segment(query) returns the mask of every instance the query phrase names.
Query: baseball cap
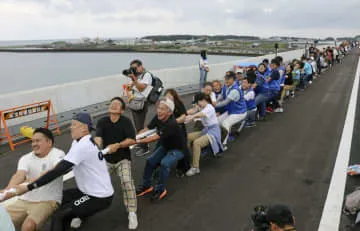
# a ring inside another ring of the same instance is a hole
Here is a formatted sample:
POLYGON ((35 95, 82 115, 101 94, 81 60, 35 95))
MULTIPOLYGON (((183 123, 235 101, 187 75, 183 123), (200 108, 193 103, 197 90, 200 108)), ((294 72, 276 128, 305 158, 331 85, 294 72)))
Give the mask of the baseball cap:
POLYGON ((93 122, 90 114, 86 112, 80 112, 76 114, 75 114, 72 119, 80 122, 87 125, 89 129, 89 131, 94 130, 95 130, 93 126, 93 122))
POLYGON ((275 204, 277 205, 270 206, 267 211, 267 220, 270 222, 272 222, 278 225, 293 225, 294 221, 293 219, 293 215, 289 207, 285 205, 279 204, 275 204))
POLYGON ((159 104, 164 104, 173 112, 175 108, 174 102, 168 98, 162 98, 159 100, 159 104))

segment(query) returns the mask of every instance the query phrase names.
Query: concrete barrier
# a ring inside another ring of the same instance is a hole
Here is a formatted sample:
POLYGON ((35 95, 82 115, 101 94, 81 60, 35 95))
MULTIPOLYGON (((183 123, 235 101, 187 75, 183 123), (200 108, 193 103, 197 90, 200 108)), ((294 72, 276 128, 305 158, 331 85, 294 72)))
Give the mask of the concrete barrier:
MULTIPOLYGON (((30 90, 23 91, 0 95, 0 110, 3 109, 28 104, 35 102, 51 99, 54 105, 56 113, 60 113, 89 105, 94 104, 108 100, 114 96, 122 95, 122 86, 129 79, 119 74, 88 80, 78 81, 30 90)), ((198 65, 191 66, 165 69, 155 70, 150 70, 162 79, 166 88, 178 87, 191 84, 195 84, 199 82, 199 74, 198 65)), ((208 80, 219 79, 223 77, 224 73, 233 67, 237 60, 228 62, 215 64, 210 64, 210 71, 208 75, 208 80)), ((304 49, 290 51, 279 53, 285 60, 291 60, 295 58, 299 58, 304 53, 304 49)), ((9 121, 9 126, 37 119, 36 115, 29 117, 25 117, 20 120, 9 121)), ((241 59, 241 61, 253 61, 260 62, 265 58, 272 59, 274 55, 263 56, 241 59)))

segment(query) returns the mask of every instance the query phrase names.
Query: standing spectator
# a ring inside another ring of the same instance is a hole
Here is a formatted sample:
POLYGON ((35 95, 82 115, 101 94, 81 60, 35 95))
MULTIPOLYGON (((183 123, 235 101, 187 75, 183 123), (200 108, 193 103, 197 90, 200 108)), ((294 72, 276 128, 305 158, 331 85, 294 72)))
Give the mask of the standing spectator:
POLYGON ((235 78, 235 73, 229 70, 224 77, 225 79, 225 85, 222 91, 222 99, 217 103, 216 108, 226 107, 226 111, 218 117, 219 122, 220 122, 222 127, 226 129, 227 133, 223 145, 226 146, 229 135, 230 135, 231 127, 236 124, 242 122, 246 118, 247 112, 246 104, 243 93, 237 83, 235 78))
POLYGON ((110 115, 105 117, 101 118, 97 124, 95 141, 99 147, 110 148, 109 155, 105 156, 110 174, 113 173, 120 177, 121 187, 122 188, 124 204, 128 213, 128 218, 129 222, 128 227, 131 230, 136 229, 138 225, 137 214, 136 216, 137 206, 137 200, 135 187, 131 169, 131 154, 129 146, 136 144, 135 136, 136 136, 135 130, 130 119, 122 115, 125 109, 125 102, 119 97, 114 97, 110 102, 109 111, 110 115))
MULTIPOLYGON (((55 211, 62 200, 62 196, 63 182, 61 177, 44 187, 25 194, 19 198, 16 202, 5 207, 7 211, 10 215, 15 227, 21 227, 21 230, 26 231, 34 231, 40 229, 45 222, 55 211)), ((64 158, 65 154, 63 151, 54 147, 54 138, 52 133, 50 130, 43 128, 39 128, 34 131, 32 139, 32 147, 33 151, 20 158, 17 171, 12 177, 7 187, 7 188, 11 188, 26 182, 31 182, 52 169, 64 158)))
MULTIPOLYGON (((128 85, 129 88, 132 89, 132 99, 129 104, 129 108, 131 109, 132 114, 136 130, 138 132, 143 129, 146 117, 148 110, 148 105, 147 98, 152 88, 152 74, 146 70, 143 66, 142 62, 139 60, 133 60, 130 64, 131 69, 136 70, 136 73, 129 73, 128 76, 131 80, 128 85), (132 102, 141 102, 136 104, 141 106, 132 107, 132 102)), ((144 144, 137 145, 136 156, 141 156, 146 155, 149 151, 149 146, 144 144)))
POLYGON ((150 143, 159 140, 158 146, 147 159, 143 175, 143 183, 137 190, 137 195, 140 196, 153 192, 151 199, 154 200, 161 200, 167 195, 166 182, 169 176, 171 167, 179 160, 184 157, 183 151, 186 147, 183 131, 178 124, 173 115, 175 107, 174 102, 168 98, 164 98, 159 100, 157 108, 157 114, 146 128, 140 132, 140 134, 149 130, 150 129, 155 129, 158 131, 155 135, 141 139, 137 143, 150 143), (160 165, 160 178, 155 188, 152 186, 152 178, 154 170, 160 165))
MULTIPOLYGON (((165 97, 171 99, 174 103, 175 104, 174 115, 177 122, 183 131, 184 139, 185 139, 185 143, 187 143, 187 132, 186 127, 184 123, 186 118, 187 112, 185 107, 177 92, 173 89, 167 89, 165 93, 165 97)), ((189 162, 190 154, 190 153, 187 147, 186 147, 184 151, 184 158, 178 161, 177 168, 177 177, 181 177, 189 170, 190 166, 189 162)))
POLYGON ((207 74, 209 71, 209 67, 207 57, 206 51, 204 50, 202 50, 200 54, 199 66, 200 74, 200 91, 203 88, 205 83, 206 83, 207 79, 207 74))
POLYGON ((204 93, 200 93, 195 96, 195 102, 200 110, 196 111, 192 111, 195 113, 191 115, 186 119, 189 121, 200 118, 204 126, 204 130, 200 131, 193 132, 188 135, 188 146, 192 148, 192 152, 193 156, 192 161, 192 167, 187 171, 186 176, 192 176, 200 173, 199 165, 201 153, 201 149, 211 144, 211 148, 214 155, 215 155, 224 149, 221 143, 221 132, 216 114, 214 107, 210 104, 208 95, 207 97, 204 93))

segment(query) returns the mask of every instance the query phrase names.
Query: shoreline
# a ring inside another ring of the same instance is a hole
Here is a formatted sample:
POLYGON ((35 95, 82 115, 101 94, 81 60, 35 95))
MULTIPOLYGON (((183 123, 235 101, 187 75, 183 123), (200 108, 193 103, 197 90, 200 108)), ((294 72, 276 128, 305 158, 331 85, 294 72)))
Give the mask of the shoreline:
MULTIPOLYGON (((72 48, 68 49, 40 48, 24 48, 26 49, 20 48, 0 48, 0 52, 4 53, 8 52, 15 53, 48 53, 81 52, 110 52, 133 53, 158 53, 181 54, 199 54, 199 51, 184 51, 164 50, 143 50, 125 49, 103 48, 92 49, 86 48, 72 48)), ((265 55, 266 54, 260 53, 256 53, 234 52, 214 52, 208 51, 207 53, 208 55, 231 56, 242 56, 253 57, 265 55)))

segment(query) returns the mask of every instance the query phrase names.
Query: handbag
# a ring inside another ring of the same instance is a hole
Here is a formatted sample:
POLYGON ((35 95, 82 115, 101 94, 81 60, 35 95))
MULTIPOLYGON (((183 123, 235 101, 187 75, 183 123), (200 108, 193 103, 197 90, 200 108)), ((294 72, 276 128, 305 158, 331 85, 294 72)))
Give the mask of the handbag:
POLYGON ((129 108, 134 111, 139 111, 143 109, 144 108, 145 100, 147 99, 143 98, 135 98, 131 99, 128 105, 128 109, 129 108))

